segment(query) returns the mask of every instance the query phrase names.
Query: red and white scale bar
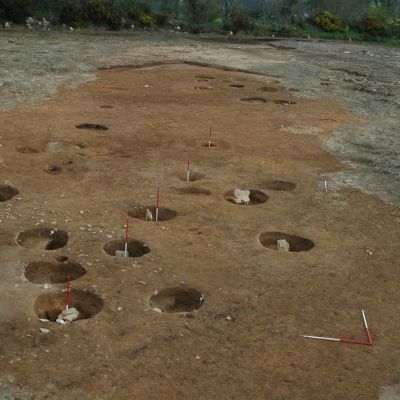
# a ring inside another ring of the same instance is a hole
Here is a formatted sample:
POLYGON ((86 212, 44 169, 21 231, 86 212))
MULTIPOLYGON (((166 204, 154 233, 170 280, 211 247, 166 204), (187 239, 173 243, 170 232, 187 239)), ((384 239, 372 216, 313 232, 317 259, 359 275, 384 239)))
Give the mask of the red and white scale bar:
POLYGON ((351 340, 338 338, 327 337, 315 336, 307 335, 303 335, 303 337, 311 339, 323 340, 339 342, 344 343, 356 344, 361 345, 366 345, 371 346, 373 345, 372 336, 369 329, 366 317, 364 310, 362 310, 362 316, 365 329, 368 339, 368 341, 351 340))

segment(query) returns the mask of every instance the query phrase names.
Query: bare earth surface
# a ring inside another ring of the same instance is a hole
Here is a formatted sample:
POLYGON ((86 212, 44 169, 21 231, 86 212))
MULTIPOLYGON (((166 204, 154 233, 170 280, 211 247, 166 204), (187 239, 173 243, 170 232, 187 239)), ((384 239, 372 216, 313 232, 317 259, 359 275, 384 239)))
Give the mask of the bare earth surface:
MULTIPOLYGON (((3 32, 0 36, 1 154, 1 182, 20 191, 0 205, 0 338, 0 399, 344 399, 394 399, 398 398, 399 366, 398 240, 400 220, 398 178, 399 52, 390 48, 346 43, 236 41, 168 35, 40 35, 3 32), (40 322, 39 318, 52 318, 63 308, 66 262, 79 263, 87 273, 72 282, 72 302, 84 318, 63 327, 55 322, 40 322), (149 253, 126 259, 106 254, 114 239, 123 244, 125 220, 129 214, 130 237, 148 245, 149 253), (359 310, 365 308, 375 342, 372 347, 313 341, 300 337, 305 334, 360 339, 365 337, 359 310), (176 211, 176 218, 156 223, 135 219, 138 205, 154 207, 157 186, 161 189, 161 207, 176 211), (190 302, 187 297, 163 298, 159 306, 149 299, 155 291, 176 286, 175 294, 192 287, 204 296, 204 302, 190 302), (135 65, 176 59, 248 70, 257 74, 176 63, 137 68, 109 68, 96 72, 98 66, 135 65), (223 197, 234 188, 258 190, 259 204, 235 205, 223 197), (184 181, 188 153, 193 161, 192 182, 184 181), (276 239, 287 238, 292 251, 276 251, 276 239), (153 307, 182 311, 188 304, 199 309, 181 313, 156 312, 153 307), (33 283, 26 267, 32 262, 41 262, 33 283), (213 129, 213 148, 206 147, 210 124, 213 129), (323 190, 323 180, 328 180, 328 193, 323 190)), ((6 196, 11 190, 0 187, 0 195, 6 196)))

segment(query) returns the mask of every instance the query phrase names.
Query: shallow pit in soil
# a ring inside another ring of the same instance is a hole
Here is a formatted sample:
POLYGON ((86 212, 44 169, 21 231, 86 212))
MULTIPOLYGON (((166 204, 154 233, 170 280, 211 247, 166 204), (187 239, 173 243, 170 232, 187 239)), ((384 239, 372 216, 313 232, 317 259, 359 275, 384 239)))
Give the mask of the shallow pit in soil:
POLYGON ((76 128, 81 129, 89 130, 104 131, 108 130, 109 128, 103 125, 99 124, 87 123, 83 123, 85 124, 80 124, 76 125, 76 128))
POLYGON ((257 91, 266 92, 268 92, 273 93, 278 91, 278 89, 277 88, 265 86, 266 87, 261 87, 257 89, 257 91))
POLYGON ((213 88, 209 86, 197 86, 193 88, 197 91, 202 91, 211 90, 209 91, 213 90, 213 88))
POLYGON ((45 171, 46 172, 52 175, 57 175, 61 173, 62 172, 62 168, 60 166, 56 165, 51 165, 46 168, 45 171))
POLYGON ((35 284, 58 284, 67 282, 68 273, 71 281, 76 280, 86 274, 86 269, 81 266, 80 264, 71 262, 54 262, 39 261, 35 262, 30 262, 25 269, 25 277, 31 282, 35 284))
MULTIPOLYGON (((92 292, 78 289, 72 289, 70 297, 70 307, 76 308, 79 312, 79 316, 77 320, 92 318, 101 311, 104 305, 103 301, 99 296, 92 292)), ((58 316, 66 307, 66 294, 63 292, 59 292, 55 293, 47 293, 43 294, 36 299, 34 306, 34 310, 38 317, 55 322, 58 316)))
POLYGON ((295 105, 296 103, 295 101, 287 100, 274 100, 274 103, 280 105, 286 106, 295 105))
POLYGON ((289 252, 299 252, 308 251, 312 249, 315 245, 311 240, 301 237, 294 235, 284 233, 280 232, 266 232, 261 234, 259 238, 260 243, 265 247, 272 250, 278 250, 277 241, 282 239, 286 240, 289 244, 289 252))
POLYGON ((17 152, 24 154, 35 154, 40 152, 40 150, 36 148, 30 146, 18 145, 16 149, 17 152))
MULTIPOLYGON (((191 182, 203 179, 205 176, 206 175, 196 172, 191 171, 190 174, 189 181, 191 182)), ((183 181, 187 181, 187 177, 186 173, 184 174, 180 174, 179 173, 178 178, 183 181)))
POLYGON ((265 203, 269 198, 266 194, 259 190, 253 189, 242 189, 245 190, 249 190, 250 192, 249 199, 251 200, 247 203, 236 203, 234 200, 234 189, 233 189, 224 193, 224 197, 227 201, 236 205, 255 205, 265 203))
POLYGON ((234 88, 244 88, 245 86, 241 84, 232 84, 230 85, 229 86, 229 87, 234 88))
POLYGON ((206 81, 214 79, 214 77, 205 75, 197 75, 196 78, 197 79, 206 81))
POLYGON ((267 102, 268 101, 264 98, 260 97, 251 97, 247 98, 242 98, 238 100, 241 102, 253 104, 263 104, 267 102))
MULTIPOLYGON (((150 248, 146 245, 148 244, 138 240, 130 239, 128 241, 128 253, 129 257, 141 257, 150 252, 150 248)), ((116 252, 124 252, 125 248, 125 240, 121 239, 119 240, 111 240, 104 244, 103 248, 106 254, 112 256, 116 256, 116 252)), ((120 257, 123 258, 123 256, 120 257)))
POLYGON ((15 188, 9 185, 0 185, 0 202, 4 202, 10 200, 14 197, 19 194, 19 191, 15 188))
POLYGON ((211 193, 212 192, 207 189, 202 188, 198 187, 188 187, 186 188, 180 188, 176 189, 179 194, 199 195, 207 195, 207 196, 211 194, 211 193))
POLYGON ((218 147, 217 143, 215 143, 211 142, 210 144, 207 142, 203 143, 202 142, 202 147, 210 148, 214 148, 218 147))
POLYGON ((64 247, 68 242, 68 235, 65 231, 54 228, 33 228, 19 233, 17 239, 18 244, 23 247, 31 249, 51 250, 55 250, 64 247))
POLYGON ((149 299, 149 305, 154 310, 169 313, 190 312, 200 308, 204 301, 204 297, 198 290, 184 286, 173 287, 165 288, 155 292, 149 299))
MULTIPOLYGON (((128 210, 128 215, 133 218, 145 221, 156 221, 156 206, 143 206, 139 205, 135 206, 128 210)), ((177 212, 174 210, 166 208, 161 208, 161 206, 158 210, 158 221, 168 221, 173 219, 177 216, 177 212)))
POLYGON ((296 184, 295 184, 291 182, 280 180, 270 180, 262 183, 260 186, 264 187, 270 190, 279 191, 292 191, 296 188, 296 184))

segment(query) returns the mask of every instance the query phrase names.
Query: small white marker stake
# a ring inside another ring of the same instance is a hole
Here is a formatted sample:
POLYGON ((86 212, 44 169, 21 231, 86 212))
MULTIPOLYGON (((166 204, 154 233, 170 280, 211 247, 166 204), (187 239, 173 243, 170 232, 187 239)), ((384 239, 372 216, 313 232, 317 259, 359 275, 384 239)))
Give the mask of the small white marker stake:
POLYGON ((210 125, 209 132, 209 136, 208 147, 211 148, 211 143, 212 129, 210 125))
POLYGON ((160 188, 158 188, 157 191, 157 199, 156 203, 155 218, 155 222, 158 222, 159 208, 160 191, 160 188))
POLYGON ((187 168, 187 174, 186 181, 189 182, 190 180, 190 174, 191 162, 190 155, 188 155, 187 168))
POLYGON ((125 231, 126 235, 125 236, 125 244, 124 255, 126 259, 128 256, 128 242, 129 234, 128 219, 126 220, 125 231))
POLYGON ((328 190, 327 185, 327 181, 325 179, 324 184, 325 191, 327 194, 328 190))
POLYGON ((301 335, 305 338, 315 339, 322 340, 335 341, 339 341, 340 343, 341 339, 328 337, 311 336, 309 335, 301 335))

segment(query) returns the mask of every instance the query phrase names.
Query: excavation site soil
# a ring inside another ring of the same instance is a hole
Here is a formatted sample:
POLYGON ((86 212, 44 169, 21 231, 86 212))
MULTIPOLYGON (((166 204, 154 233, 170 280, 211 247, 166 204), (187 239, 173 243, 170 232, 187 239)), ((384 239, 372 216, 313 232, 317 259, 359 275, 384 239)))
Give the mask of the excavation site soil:
MULTIPOLYGON (((364 191, 360 182, 353 185, 338 184, 338 176, 352 176, 351 165, 327 150, 327 144, 337 132, 360 123, 360 115, 339 100, 316 94, 307 97, 276 77, 213 60, 186 60, 166 51, 162 61, 126 53, 111 62, 99 62, 100 70, 88 81, 70 87, 62 86, 52 96, 8 106, 0 115, 1 134, 0 237, 0 399, 233 399, 310 400, 395 399, 400 378, 398 247, 400 212, 395 202, 375 194, 377 182, 364 191), (360 310, 364 310, 373 342, 362 344, 308 339, 303 334, 367 342, 367 334, 360 310), (71 322, 61 319, 68 301, 79 317, 71 322)), ((274 49, 275 64, 287 57, 285 50, 274 49)))

